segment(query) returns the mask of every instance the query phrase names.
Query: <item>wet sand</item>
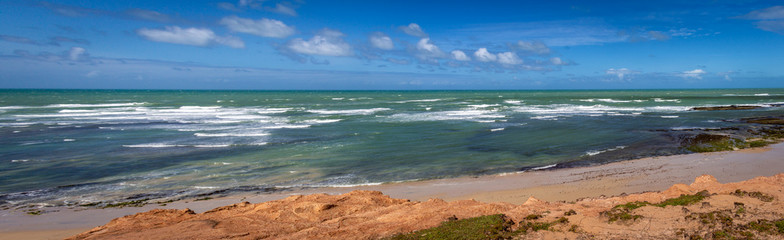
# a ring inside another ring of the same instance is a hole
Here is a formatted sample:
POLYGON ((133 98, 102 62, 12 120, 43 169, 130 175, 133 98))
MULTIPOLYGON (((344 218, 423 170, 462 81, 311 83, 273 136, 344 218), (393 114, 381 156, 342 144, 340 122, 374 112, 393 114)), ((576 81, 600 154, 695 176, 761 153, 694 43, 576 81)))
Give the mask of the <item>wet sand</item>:
POLYGON ((78 210, 62 208, 36 216, 28 215, 19 210, 0 210, 0 239, 61 239, 107 223, 112 219, 157 208, 178 209, 189 208, 197 212, 203 212, 217 207, 245 201, 255 203, 281 199, 291 195, 319 193, 340 194, 356 190, 378 190, 391 197, 422 201, 432 198, 439 198, 449 201, 465 199, 473 199, 484 202, 506 202, 520 205, 531 196, 548 201, 574 201, 580 198, 617 195, 653 191, 662 191, 677 183, 691 183, 698 175, 709 174, 715 176, 719 182, 736 182, 760 176, 769 176, 784 172, 784 142, 764 148, 743 150, 731 152, 704 153, 639 159, 596 166, 538 171, 474 177, 467 177, 355 187, 310 189, 272 194, 246 195, 231 196, 204 201, 181 201, 162 206, 153 203, 143 207, 130 207, 118 209, 94 209, 78 210))

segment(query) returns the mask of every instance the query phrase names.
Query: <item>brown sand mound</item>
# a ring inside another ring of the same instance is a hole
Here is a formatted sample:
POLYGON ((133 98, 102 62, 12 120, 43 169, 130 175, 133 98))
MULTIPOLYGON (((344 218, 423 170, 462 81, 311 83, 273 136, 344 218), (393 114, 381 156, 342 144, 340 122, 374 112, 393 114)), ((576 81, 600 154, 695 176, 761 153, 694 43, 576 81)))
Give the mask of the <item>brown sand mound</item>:
MULTIPOLYGON (((376 191, 355 191, 341 195, 318 194, 303 196, 293 196, 280 200, 256 204, 245 202, 218 208, 199 214, 189 210, 154 210, 115 219, 104 225, 68 239, 316 239, 374 239, 438 226, 441 222, 456 217, 460 219, 502 213, 518 224, 531 214, 539 214, 543 216, 539 221, 548 222, 565 216, 569 222, 553 226, 550 231, 529 232, 521 238, 554 239, 591 237, 600 239, 617 238, 671 239, 691 236, 713 236, 717 230, 762 219, 784 219, 784 173, 770 177, 760 177, 737 183, 719 184, 714 177, 707 175, 699 177, 691 185, 677 184, 662 192, 652 192, 607 198, 585 199, 572 203, 550 203, 532 198, 521 205, 502 203, 485 203, 469 200, 448 202, 437 199, 420 202, 391 198, 376 191), (645 206, 632 211, 641 218, 635 220, 610 222, 604 213, 619 204, 637 201, 656 203, 685 194, 693 194, 705 190, 712 194, 699 203, 686 206, 645 206), (712 225, 700 220, 700 216, 727 211, 733 215, 729 225, 712 225), (738 189, 747 193, 757 192, 763 196, 773 196, 772 201, 747 194, 736 194, 738 189), (743 212, 737 211, 738 206, 743 206, 743 212), (563 214, 572 210, 577 214, 563 214)), ((776 238, 766 233, 753 232, 757 238, 776 238)))

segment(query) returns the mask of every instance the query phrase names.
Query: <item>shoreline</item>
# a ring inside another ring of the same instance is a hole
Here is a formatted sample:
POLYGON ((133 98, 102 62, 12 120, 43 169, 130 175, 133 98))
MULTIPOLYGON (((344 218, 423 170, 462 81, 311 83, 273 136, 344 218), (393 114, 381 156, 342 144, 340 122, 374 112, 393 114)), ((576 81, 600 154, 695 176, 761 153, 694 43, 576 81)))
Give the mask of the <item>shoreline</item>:
POLYGON ((636 159, 586 167, 558 168, 516 173, 417 181, 367 186, 321 188, 266 194, 241 194, 201 201, 186 200, 170 203, 165 206, 154 204, 138 207, 75 210, 66 208, 58 208, 39 216, 25 214, 23 210, 0 210, 0 238, 12 238, 16 236, 28 236, 32 239, 61 239, 107 223, 111 219, 158 208, 169 209, 180 209, 189 208, 199 213, 218 207, 245 201, 256 203, 278 200, 293 195, 305 195, 318 193, 341 194, 356 190, 369 190, 380 191, 393 198, 408 199, 414 201, 426 201, 432 197, 450 201, 472 199, 482 202, 504 202, 521 205, 532 196, 549 202, 562 201, 567 202, 589 197, 614 196, 635 193, 665 190, 674 184, 691 182, 694 178, 704 174, 714 175, 719 182, 736 182, 760 176, 770 176, 784 172, 784 142, 765 147, 723 152, 698 153, 636 159))

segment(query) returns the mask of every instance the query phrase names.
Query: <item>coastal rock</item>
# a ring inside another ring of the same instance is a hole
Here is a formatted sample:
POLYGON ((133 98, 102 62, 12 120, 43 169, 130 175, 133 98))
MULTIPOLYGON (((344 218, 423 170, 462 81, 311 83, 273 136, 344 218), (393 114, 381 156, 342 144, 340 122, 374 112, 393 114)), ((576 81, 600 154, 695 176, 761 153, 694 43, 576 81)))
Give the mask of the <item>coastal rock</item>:
POLYGON ((690 110, 697 111, 708 111, 729 110, 747 110, 761 108, 764 106, 748 105, 730 105, 726 106, 721 106, 701 107, 695 107, 690 110))
MULTIPOLYGON (((741 224, 769 217, 784 216, 784 173, 770 177, 760 177, 742 182, 721 184, 711 175, 698 176, 691 185, 677 184, 662 192, 651 192, 604 198, 584 199, 574 203, 550 203, 531 197, 522 205, 503 203, 485 203, 472 200, 446 201, 434 199, 423 202, 395 199, 376 191, 354 191, 341 195, 316 194, 303 196, 299 195, 275 201, 254 204, 245 202, 218 208, 199 214, 187 209, 181 210, 154 210, 115 219, 104 225, 68 239, 267 239, 376 239, 438 226, 443 222, 495 214, 503 214, 517 224, 513 228, 522 227, 526 221, 553 222, 549 228, 554 231, 537 231, 519 237, 523 239, 583 238, 614 239, 640 238, 645 239, 665 239, 697 237, 711 237, 701 229, 717 227, 689 218, 736 211, 738 206, 743 206, 745 213, 735 214, 732 224, 741 224), (636 220, 625 220, 621 223, 608 221, 608 212, 620 204, 636 202, 660 203, 665 200, 696 193, 706 191, 712 194, 701 193, 700 203, 666 206, 645 205, 626 212, 636 220), (531 218, 532 214, 539 217, 531 218)), ((774 233, 754 232, 756 239, 775 239, 774 233)))

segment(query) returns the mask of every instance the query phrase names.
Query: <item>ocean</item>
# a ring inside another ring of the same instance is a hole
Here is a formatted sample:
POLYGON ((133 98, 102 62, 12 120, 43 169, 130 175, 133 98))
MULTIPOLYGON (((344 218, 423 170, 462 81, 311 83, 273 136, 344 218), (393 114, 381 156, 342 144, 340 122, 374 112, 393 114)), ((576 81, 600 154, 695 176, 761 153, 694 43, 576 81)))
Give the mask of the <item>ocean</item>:
POLYGON ((783 115, 784 89, 725 89, 718 90, 500 91, 157 91, 131 90, 0 90, 0 204, 9 207, 25 205, 61 206, 145 199, 181 199, 217 193, 264 192, 317 187, 339 187, 479 175, 497 174, 599 164, 643 157, 687 153, 668 132, 680 130, 726 128, 741 124, 737 118, 783 115), (692 111, 693 106, 758 105, 764 107, 750 110, 692 111))

